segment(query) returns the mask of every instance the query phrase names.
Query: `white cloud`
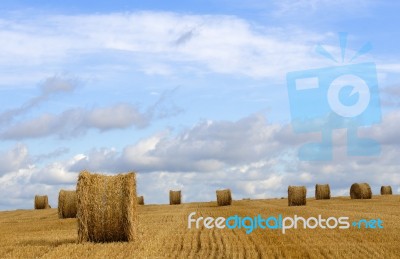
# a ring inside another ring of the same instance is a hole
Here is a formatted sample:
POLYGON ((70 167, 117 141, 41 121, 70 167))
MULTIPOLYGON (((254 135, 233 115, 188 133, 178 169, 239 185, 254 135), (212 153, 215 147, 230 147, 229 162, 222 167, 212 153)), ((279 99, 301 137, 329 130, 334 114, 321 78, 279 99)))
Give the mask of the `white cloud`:
POLYGON ((72 92, 76 88, 79 83, 79 80, 75 78, 62 77, 58 76, 54 76, 45 79, 41 86, 41 90, 40 94, 30 99, 23 104, 19 107, 7 110, 0 113, 0 126, 8 125, 11 122, 17 117, 29 113, 33 109, 42 104, 55 94, 60 93, 65 93, 72 92))
POLYGON ((125 128, 130 126, 133 124, 139 127, 143 127, 147 124, 146 119, 137 109, 129 105, 125 104, 118 104, 112 107, 98 108, 93 110, 88 113, 86 117, 86 123, 92 127, 97 128, 102 130, 106 130, 114 128, 125 128))
POLYGON ((319 61, 311 55, 310 41, 322 36, 299 30, 286 31, 257 27, 238 17, 219 15, 186 15, 158 12, 134 12, 136 13, 94 15, 56 16, 52 15, 34 16, 27 20, 4 20, 0 25, 1 66, 15 67, 28 66, 56 67, 61 64, 80 64, 80 72, 89 71, 94 66, 112 66, 117 63, 126 67, 134 67, 138 70, 150 74, 170 75, 172 73, 180 73, 190 65, 207 72, 226 73, 261 78, 271 78, 282 77, 286 71, 304 67, 319 61), (93 65, 84 62, 88 56, 96 60, 93 65), (299 34, 303 37, 290 37, 299 34))
MULTIPOLYGON (((307 134, 295 134, 288 125, 269 124, 264 116, 260 114, 255 114, 234 122, 224 121, 208 121, 200 122, 192 128, 182 131, 179 135, 174 135, 170 132, 159 133, 143 139, 136 144, 128 145, 120 152, 113 150, 94 150, 81 162, 75 165, 75 170, 82 168, 89 168, 93 170, 107 170, 111 168, 124 171, 134 168, 140 172, 154 172, 158 171, 175 172, 209 172, 225 170, 229 168, 251 178, 253 172, 265 168, 276 168, 277 172, 295 171, 303 182, 310 182, 314 180, 307 166, 300 170, 297 165, 292 168, 292 164, 297 162, 293 159, 299 146, 310 141, 318 141, 318 137, 311 136, 307 134), (275 157, 283 157, 282 165, 276 162, 275 157)), ((360 130, 359 136, 375 139, 382 145, 382 163, 389 163, 394 157, 393 153, 399 144, 397 127, 398 111, 384 117, 382 124, 360 130)), ((346 130, 340 130, 333 133, 333 147, 334 161, 342 161, 344 166, 359 166, 351 169, 357 171, 371 161, 378 162, 378 160, 365 159, 361 157, 354 160, 346 155, 347 149, 347 137, 346 130)), ((341 164, 320 164, 317 173, 328 177, 338 170, 345 172, 341 164)))
MULTIPOLYGON (((281 131, 287 127, 267 123, 264 117, 256 114, 234 122, 222 121, 202 122, 192 128, 174 136, 171 132, 158 133, 129 146, 120 152, 112 148, 94 149, 86 154, 78 154, 67 160, 49 163, 42 166, 25 163, 30 160, 28 148, 21 146, 4 152, 4 154, 19 154, 14 156, 22 159, 6 159, 2 165, 9 172, 0 176, 0 197, 7 197, 6 193, 15 190, 9 199, 16 204, 12 204, 0 198, 0 208, 30 207, 34 194, 38 192, 48 193, 55 202, 59 188, 74 188, 78 172, 85 169, 97 172, 112 173, 132 171, 138 172, 138 192, 145 197, 146 203, 167 203, 169 189, 182 189, 185 202, 215 200, 215 190, 223 188, 231 188, 235 199, 248 198, 278 198, 287 196, 287 185, 305 185, 308 189, 308 196, 312 198, 315 183, 330 183, 333 196, 347 195, 352 182, 369 182, 374 193, 378 194, 381 185, 392 185, 394 191, 400 185, 399 146, 397 135, 387 134, 397 130, 398 112, 394 112, 392 116, 386 116, 379 127, 379 135, 370 129, 370 136, 382 141, 382 153, 380 157, 347 157, 345 144, 336 145, 334 140, 334 160, 318 163, 299 161, 296 152, 297 146, 283 141, 281 131), (386 135, 397 141, 383 140, 386 135), (15 165, 12 161, 21 161, 15 165)), ((345 134, 341 134, 336 137, 346 140, 345 134)))
POLYGON ((31 180, 30 183, 35 184, 58 185, 75 185, 77 180, 77 176, 78 176, 77 172, 70 172, 66 170, 66 167, 63 163, 55 162, 48 165, 43 168, 37 168, 34 170, 32 170, 31 180))
POLYGON ((29 164, 30 160, 29 156, 28 149, 24 144, 18 143, 12 149, 5 151, 0 151, 0 176, 4 174, 12 172, 25 167, 29 164))
POLYGON ((59 114, 47 113, 41 114, 34 118, 25 118, 14 123, 4 123, 10 121, 29 110, 30 111, 46 99, 53 93, 66 91, 70 91, 69 85, 64 82, 57 81, 50 87, 46 83, 43 88, 44 93, 30 100, 27 105, 6 111, 0 114, 0 126, 3 121, 3 128, 0 132, 0 139, 7 140, 18 140, 30 138, 38 138, 50 136, 57 136, 61 138, 70 138, 82 135, 91 129, 97 129, 103 132, 115 129, 124 129, 132 126, 138 129, 145 128, 154 120, 175 116, 183 111, 171 101, 171 96, 176 89, 169 91, 164 91, 160 96, 156 102, 147 107, 146 111, 142 111, 137 107, 128 103, 117 103, 113 105, 102 107, 97 107, 90 109, 77 107, 65 110, 59 114))

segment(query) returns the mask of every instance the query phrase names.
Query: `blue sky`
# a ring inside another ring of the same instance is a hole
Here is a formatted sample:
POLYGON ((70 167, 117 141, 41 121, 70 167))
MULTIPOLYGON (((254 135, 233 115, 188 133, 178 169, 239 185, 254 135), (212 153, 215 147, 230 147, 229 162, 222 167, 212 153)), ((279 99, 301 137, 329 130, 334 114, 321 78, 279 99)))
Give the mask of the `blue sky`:
POLYGON ((1 1, 0 6, 0 177, 0 209, 32 208, 34 194, 48 194, 51 205, 55 206, 59 189, 74 189, 79 171, 86 169, 110 174, 132 170, 138 172, 138 191, 150 203, 167 203, 169 189, 183 189, 184 201, 214 200, 216 188, 231 188, 235 199, 246 197, 265 198, 286 196, 287 185, 307 185, 310 197, 315 183, 330 183, 334 195, 346 195, 352 182, 368 181, 377 193, 381 185, 392 184, 396 193, 400 192, 399 139, 398 121, 400 117, 399 59, 398 46, 399 39, 398 20, 399 4, 392 1, 245 1, 222 1, 64 1, 60 3, 45 1, 1 1), (337 130, 333 133, 334 153, 332 161, 320 162, 299 161, 297 154, 300 145, 318 138, 318 134, 297 134, 292 130, 286 79, 287 72, 339 65, 315 53, 315 47, 320 43, 336 57, 340 56, 338 32, 348 32, 347 58, 354 54, 365 42, 371 42, 373 49, 353 62, 376 62, 383 122, 361 130, 363 135, 375 139, 381 144, 382 153, 375 157, 347 157, 346 152, 346 130, 337 130))

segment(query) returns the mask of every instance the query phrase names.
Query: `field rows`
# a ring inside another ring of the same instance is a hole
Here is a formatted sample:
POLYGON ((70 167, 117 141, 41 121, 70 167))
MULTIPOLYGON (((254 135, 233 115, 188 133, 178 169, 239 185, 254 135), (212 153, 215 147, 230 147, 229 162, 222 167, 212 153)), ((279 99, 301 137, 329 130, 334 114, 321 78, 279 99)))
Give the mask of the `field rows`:
POLYGON ((0 258, 87 258, 133 258, 277 258, 352 258, 397 258, 400 253, 400 196, 375 196, 370 200, 351 200, 347 198, 334 198, 330 200, 308 200, 307 206, 297 207, 287 207, 287 199, 238 201, 233 201, 233 206, 217 207, 215 202, 174 205, 147 205, 139 207, 139 241, 135 243, 95 243, 77 244, 76 219, 58 219, 57 209, 41 210, 23 210, 0 212, 0 258), (353 219, 365 219, 381 218, 384 222, 384 229, 357 229, 353 228, 341 230, 305 229, 290 230, 284 235, 278 230, 266 230, 258 229, 247 235, 244 229, 187 229, 187 217, 192 212, 197 212, 196 216, 228 217, 237 214, 242 216, 273 215, 312 217, 320 215, 327 218, 333 216, 347 216, 353 219))

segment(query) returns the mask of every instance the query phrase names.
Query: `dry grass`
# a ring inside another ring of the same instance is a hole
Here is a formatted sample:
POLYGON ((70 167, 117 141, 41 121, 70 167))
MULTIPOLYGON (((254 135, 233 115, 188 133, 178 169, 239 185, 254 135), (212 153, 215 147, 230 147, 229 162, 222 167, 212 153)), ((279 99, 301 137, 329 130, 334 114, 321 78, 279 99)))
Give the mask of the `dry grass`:
POLYGON ((181 191, 176 191, 170 190, 169 195, 170 205, 174 205, 181 204, 181 191))
POLYGON ((289 186, 288 189, 288 206, 301 206, 306 205, 306 196, 307 190, 305 186, 289 186))
POLYGON ((58 198, 58 212, 59 218, 75 218, 77 213, 77 198, 76 191, 60 190, 58 198))
POLYGON ((381 195, 392 195, 392 190, 391 186, 382 186, 380 191, 381 195))
POLYGON ((37 209, 47 209, 51 208, 48 202, 48 196, 46 195, 41 196, 39 195, 35 195, 34 204, 34 208, 37 209))
POLYGON ((231 205, 232 201, 231 189, 226 189, 224 190, 218 190, 216 191, 217 201, 218 206, 224 206, 231 205))
POLYGON ((122 174, 110 176, 95 174, 91 174, 83 170, 78 177, 77 190, 77 200, 78 240, 80 242, 92 241, 97 242, 122 241, 136 241, 137 235, 137 209, 136 182, 135 173, 122 174))
POLYGON ((371 199, 372 197, 372 192, 370 187, 368 183, 355 183, 351 186, 350 191, 350 195, 351 199, 371 199))
POLYGON ((397 258, 400 253, 400 199, 399 195, 382 196, 378 195, 369 200, 352 200, 348 197, 335 197, 325 201, 307 200, 307 207, 287 207, 286 200, 277 199, 265 200, 236 201, 230 206, 218 207, 215 202, 199 203, 187 203, 180 206, 158 205, 138 206, 139 228, 138 243, 117 242, 113 243, 77 243, 78 238, 76 229, 77 219, 58 219, 57 209, 43 210, 21 210, 0 212, 0 258, 144 258, 397 258), (196 211, 198 216, 227 217, 232 215, 253 216, 260 214, 265 216, 274 215, 312 217, 320 215, 326 218, 332 216, 347 216, 354 220, 364 218, 368 219, 379 218, 384 221, 384 229, 351 229, 343 230, 305 229, 289 230, 284 236, 280 231, 259 229, 248 235, 243 229, 187 229, 187 215, 196 211))
POLYGON ((139 196, 138 195, 137 200, 138 205, 144 205, 144 197, 143 196, 139 196))
POLYGON ((315 198, 318 200, 327 199, 331 199, 330 188, 329 184, 316 184, 315 189, 315 198))

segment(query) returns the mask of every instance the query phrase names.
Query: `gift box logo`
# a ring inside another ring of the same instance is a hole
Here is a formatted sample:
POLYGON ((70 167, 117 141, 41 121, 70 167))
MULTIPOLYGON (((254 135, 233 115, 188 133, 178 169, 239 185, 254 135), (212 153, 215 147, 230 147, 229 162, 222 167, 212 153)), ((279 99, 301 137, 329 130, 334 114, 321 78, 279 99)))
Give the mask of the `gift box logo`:
MULTIPOLYGON (((358 127, 367 127, 381 122, 381 113, 376 68, 375 63, 345 64, 317 69, 289 72, 287 76, 287 83, 293 131, 297 133, 321 132, 321 141, 314 143, 307 143, 300 147, 299 154, 299 160, 317 161, 332 160, 332 130, 337 129, 347 129, 347 156, 375 156, 380 154, 380 146, 378 142, 372 139, 358 137, 358 127)), ((342 63, 344 63, 345 52, 347 37, 346 33, 339 33, 342 58, 342 63)), ((350 62, 371 49, 371 45, 367 43, 351 58, 350 62)), ((317 46, 317 52, 330 59, 337 62, 322 46, 317 46)))

